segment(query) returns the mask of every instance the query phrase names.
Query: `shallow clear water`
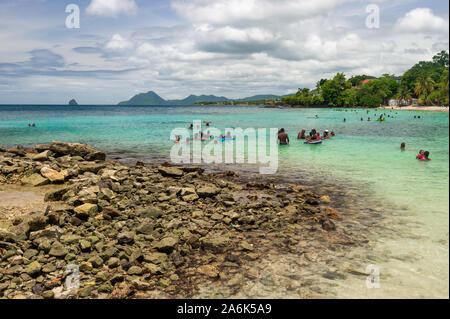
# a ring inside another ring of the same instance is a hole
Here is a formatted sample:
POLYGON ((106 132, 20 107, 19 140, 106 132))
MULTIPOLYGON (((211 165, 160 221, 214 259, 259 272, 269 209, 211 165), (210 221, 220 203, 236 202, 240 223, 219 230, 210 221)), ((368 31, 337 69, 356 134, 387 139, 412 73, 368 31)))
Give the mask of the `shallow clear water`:
POLYGON ((374 242, 374 252, 386 257, 376 260, 381 272, 381 287, 377 289, 367 289, 364 280, 349 279, 340 284, 337 297, 449 297, 449 196, 449 114, 444 112, 383 111, 391 116, 384 122, 374 122, 375 114, 382 112, 371 110, 368 116, 364 110, 348 111, 329 109, 265 109, 254 107, 127 107, 105 106, 0 106, 0 145, 47 143, 53 140, 80 142, 91 144, 105 151, 120 152, 132 152, 139 156, 161 159, 168 159, 170 149, 174 144, 168 139, 172 128, 187 127, 193 120, 212 121, 214 126, 220 129, 240 127, 244 128, 285 128, 291 137, 291 145, 279 149, 280 173, 307 184, 321 182, 328 182, 354 188, 356 193, 363 198, 367 197, 367 206, 383 203, 384 214, 389 221, 390 235, 377 235, 374 242), (338 136, 319 145, 306 145, 296 139, 297 133, 303 128, 309 130, 315 128, 322 133, 326 129, 335 131, 338 136), (432 162, 418 162, 415 157, 419 149, 430 150, 432 162), (407 150, 401 151, 399 147, 401 142, 407 142, 407 150), (27 128, 29 122, 36 122, 36 128, 27 128), (367 121, 369 115, 372 121, 367 121), (420 119, 413 118, 420 115, 420 119))

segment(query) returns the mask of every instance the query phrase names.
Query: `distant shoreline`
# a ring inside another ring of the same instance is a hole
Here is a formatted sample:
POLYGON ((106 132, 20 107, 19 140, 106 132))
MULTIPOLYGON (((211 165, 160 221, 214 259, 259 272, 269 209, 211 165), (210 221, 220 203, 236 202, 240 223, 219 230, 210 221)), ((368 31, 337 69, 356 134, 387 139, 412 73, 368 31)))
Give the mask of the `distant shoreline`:
MULTIPOLYGON (((262 105, 248 105, 244 104, 226 105, 217 104, 201 105, 126 105, 104 104, 79 104, 75 106, 71 106, 66 104, 0 104, 0 107, 13 106, 38 107, 44 107, 53 106, 58 107, 62 106, 67 107, 84 107, 88 106, 97 107, 237 107, 255 107, 271 109, 279 109, 279 107, 269 107, 262 105)), ((370 109, 376 110, 379 109, 404 110, 413 111, 432 111, 449 112, 449 107, 435 106, 406 106, 402 107, 394 106, 384 106, 376 108, 368 107, 360 107, 356 106, 350 107, 319 106, 310 107, 299 106, 292 106, 288 107, 283 107, 283 109, 370 109)))
POLYGON ((448 106, 444 107, 440 106, 406 106, 402 107, 394 106, 395 107, 389 106, 385 106, 380 109, 388 109, 399 110, 418 111, 432 111, 449 112, 449 108, 448 106))

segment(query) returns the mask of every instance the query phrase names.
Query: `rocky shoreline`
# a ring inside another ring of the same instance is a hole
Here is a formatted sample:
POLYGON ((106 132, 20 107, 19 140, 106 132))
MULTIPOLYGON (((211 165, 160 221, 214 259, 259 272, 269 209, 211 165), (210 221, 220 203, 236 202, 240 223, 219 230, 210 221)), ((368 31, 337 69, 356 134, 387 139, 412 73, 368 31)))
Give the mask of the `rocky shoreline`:
MULTIPOLYGON (((368 240, 362 235, 357 235, 345 225, 351 225, 353 216, 336 212, 329 196, 317 194, 305 186, 244 179, 231 171, 206 174, 203 168, 190 166, 174 167, 168 164, 154 167, 139 162, 134 166, 127 166, 115 161, 106 161, 106 153, 87 145, 72 143, 54 142, 25 149, 21 146, 7 149, 0 147, 0 186, 13 185, 47 190, 45 194, 46 209, 31 210, 18 216, 0 215, 0 298, 44 298, 48 299, 83 298, 226 298, 235 296, 252 297, 241 292, 248 283, 257 280, 270 286, 270 279, 256 266, 265 264, 274 256, 290 256, 299 267, 312 270, 317 263, 322 265, 322 277, 339 278, 342 272, 335 257, 352 247, 364 246, 368 240), (80 271, 80 289, 66 289, 67 269, 75 265, 80 271)), ((284 288, 294 292, 293 297, 306 298, 320 294, 311 282, 294 273, 284 288)))

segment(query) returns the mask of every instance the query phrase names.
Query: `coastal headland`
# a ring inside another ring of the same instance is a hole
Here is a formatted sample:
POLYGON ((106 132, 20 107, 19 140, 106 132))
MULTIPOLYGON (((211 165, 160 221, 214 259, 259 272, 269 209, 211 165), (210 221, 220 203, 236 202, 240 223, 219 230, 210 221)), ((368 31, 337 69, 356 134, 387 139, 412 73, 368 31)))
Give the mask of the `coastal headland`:
POLYGON ((131 166, 107 160, 107 154, 85 144, 54 142, 25 149, 20 146, 7 149, 0 147, 0 297, 10 299, 118 298, 207 298, 252 297, 259 296, 251 287, 256 287, 261 296, 309 298, 328 294, 325 285, 318 285, 312 276, 328 280, 342 279, 350 274, 365 277, 364 269, 344 263, 346 250, 366 245, 367 240, 358 229, 356 217, 334 209, 332 194, 326 195, 304 186, 244 178, 231 171, 208 173, 201 167, 144 164, 139 162, 131 166), (277 268, 271 275, 265 273, 269 267, 288 260, 293 264, 277 268), (77 286, 68 286, 68 281, 75 273, 77 286))

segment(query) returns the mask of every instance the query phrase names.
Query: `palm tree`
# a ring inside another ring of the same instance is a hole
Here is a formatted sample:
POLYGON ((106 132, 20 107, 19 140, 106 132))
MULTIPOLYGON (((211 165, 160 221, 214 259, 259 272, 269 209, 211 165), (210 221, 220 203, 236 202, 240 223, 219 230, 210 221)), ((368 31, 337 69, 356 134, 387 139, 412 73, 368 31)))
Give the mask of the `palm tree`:
POLYGON ((398 90, 397 97, 400 103, 399 103, 400 105, 402 101, 407 101, 411 99, 411 94, 407 86, 400 86, 398 90))
POLYGON ((417 81, 415 84, 414 92, 418 97, 423 96, 425 96, 424 97, 423 101, 428 102, 428 97, 430 93, 434 90, 435 84, 434 80, 429 76, 421 76, 417 81))

